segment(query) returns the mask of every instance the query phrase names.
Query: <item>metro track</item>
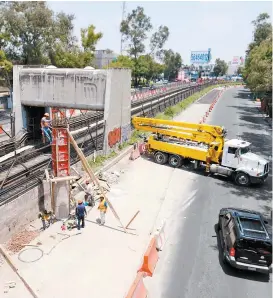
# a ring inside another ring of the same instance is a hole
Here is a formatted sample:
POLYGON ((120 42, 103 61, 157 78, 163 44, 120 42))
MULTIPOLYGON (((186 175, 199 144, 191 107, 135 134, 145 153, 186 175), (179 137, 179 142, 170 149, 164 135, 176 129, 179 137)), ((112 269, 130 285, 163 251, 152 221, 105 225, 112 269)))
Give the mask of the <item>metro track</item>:
MULTIPOLYGON (((4 164, 0 163, 0 206, 11 201, 25 192, 42 183, 45 168, 49 166, 52 157, 50 157, 43 159, 32 165, 31 161, 38 157, 41 151, 45 150, 51 146, 47 145, 29 152, 21 156, 17 157, 19 164, 27 163, 31 164, 27 169, 21 165, 22 169, 21 171, 11 174, 2 186, 5 175, 8 171, 14 161, 14 157, 4 164)), ((91 115, 81 115, 70 119, 69 123, 69 127, 72 132, 75 130, 74 137, 78 144, 81 144, 85 141, 87 145, 82 149, 85 156, 92 154, 95 150, 93 142, 90 142, 91 138, 86 138, 86 129, 78 132, 75 131, 81 126, 93 126, 90 131, 94 133, 97 128, 97 136, 92 139, 98 146, 97 150, 101 150, 103 146, 104 127, 103 118, 103 112, 95 112, 91 115)), ((166 108, 166 103, 165 99, 168 98, 167 106, 175 104, 175 98, 180 97, 177 102, 181 100, 181 95, 198 86, 188 86, 165 93, 158 96, 152 96, 143 100, 132 103, 132 108, 131 112, 132 116, 139 115, 149 115, 154 110, 160 111, 166 108), (159 110, 158 107, 162 107, 159 110)), ((71 151, 71 163, 72 165, 79 161, 79 159, 75 152, 71 151)), ((203 86, 199 86, 197 92, 203 86)))

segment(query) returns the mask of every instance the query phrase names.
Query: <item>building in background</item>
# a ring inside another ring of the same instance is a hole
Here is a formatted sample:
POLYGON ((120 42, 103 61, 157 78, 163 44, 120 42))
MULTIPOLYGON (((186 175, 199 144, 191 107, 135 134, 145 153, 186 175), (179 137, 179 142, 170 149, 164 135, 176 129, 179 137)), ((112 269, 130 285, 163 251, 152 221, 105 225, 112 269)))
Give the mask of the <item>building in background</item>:
POLYGON ((228 62, 228 68, 227 75, 232 76, 232 75, 236 75, 237 73, 238 68, 244 66, 245 62, 245 60, 243 56, 234 56, 232 60, 228 62))
POLYGON ((100 69, 104 67, 109 65, 109 64, 117 59, 118 56, 119 55, 108 49, 104 50, 96 50, 95 53, 94 63, 95 67, 100 69))

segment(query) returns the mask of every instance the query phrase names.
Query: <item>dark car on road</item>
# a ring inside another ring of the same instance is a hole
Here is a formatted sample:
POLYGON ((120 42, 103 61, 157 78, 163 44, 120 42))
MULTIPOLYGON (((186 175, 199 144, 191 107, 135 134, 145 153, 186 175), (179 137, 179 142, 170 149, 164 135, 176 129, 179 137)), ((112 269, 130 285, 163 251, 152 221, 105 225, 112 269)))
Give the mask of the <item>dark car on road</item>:
POLYGON ((223 263, 228 263, 235 268, 269 274, 271 270, 272 258, 272 226, 264 218, 262 214, 258 212, 244 209, 232 208, 224 208, 220 210, 218 225, 219 236, 221 243, 222 255, 223 263))

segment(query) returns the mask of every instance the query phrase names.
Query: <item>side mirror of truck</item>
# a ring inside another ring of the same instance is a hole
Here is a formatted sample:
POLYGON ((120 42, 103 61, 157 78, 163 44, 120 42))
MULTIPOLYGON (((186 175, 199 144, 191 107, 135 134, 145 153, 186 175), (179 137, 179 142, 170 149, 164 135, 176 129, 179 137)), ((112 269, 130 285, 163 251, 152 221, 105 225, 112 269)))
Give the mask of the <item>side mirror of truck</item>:
POLYGON ((235 158, 239 157, 239 152, 240 152, 238 148, 235 153, 235 158))

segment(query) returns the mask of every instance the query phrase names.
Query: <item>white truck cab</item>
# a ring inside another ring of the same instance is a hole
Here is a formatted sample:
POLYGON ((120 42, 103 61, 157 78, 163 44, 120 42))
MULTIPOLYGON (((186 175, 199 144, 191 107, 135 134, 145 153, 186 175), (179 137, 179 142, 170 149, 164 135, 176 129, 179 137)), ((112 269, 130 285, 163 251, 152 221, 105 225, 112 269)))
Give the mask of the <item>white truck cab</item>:
POLYGON ((224 145, 221 166, 226 167, 233 170, 234 177, 237 184, 242 185, 248 185, 251 183, 260 183, 264 181, 267 177, 269 172, 269 162, 255 154, 250 152, 250 147, 251 143, 242 140, 236 139, 226 140, 224 145))

